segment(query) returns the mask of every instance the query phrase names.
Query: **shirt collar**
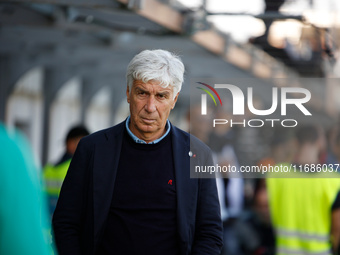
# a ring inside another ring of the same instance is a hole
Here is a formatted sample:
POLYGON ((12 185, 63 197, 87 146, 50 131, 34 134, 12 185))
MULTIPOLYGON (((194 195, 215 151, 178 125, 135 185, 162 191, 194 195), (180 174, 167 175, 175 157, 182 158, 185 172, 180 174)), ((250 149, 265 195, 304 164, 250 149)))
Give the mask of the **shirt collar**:
POLYGON ((169 120, 167 120, 166 127, 167 130, 163 136, 149 143, 147 143, 143 140, 138 138, 137 136, 133 134, 129 128, 130 118, 130 116, 129 115, 126 121, 126 129, 129 135, 136 143, 143 144, 155 144, 159 142, 165 137, 167 136, 170 131, 171 127, 169 120))

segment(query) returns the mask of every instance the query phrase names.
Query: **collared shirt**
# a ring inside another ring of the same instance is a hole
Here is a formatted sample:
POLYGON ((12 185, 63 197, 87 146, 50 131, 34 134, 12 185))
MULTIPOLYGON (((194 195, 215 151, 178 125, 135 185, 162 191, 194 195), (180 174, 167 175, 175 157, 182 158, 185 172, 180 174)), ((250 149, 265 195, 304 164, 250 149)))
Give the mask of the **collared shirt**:
POLYGON ((167 130, 165 134, 161 137, 149 143, 147 143, 143 140, 138 138, 137 136, 133 134, 129 128, 130 118, 130 116, 129 115, 126 121, 126 128, 129 135, 136 143, 145 144, 155 144, 159 142, 165 137, 167 136, 170 131, 171 126, 169 120, 167 120, 166 127, 167 130))

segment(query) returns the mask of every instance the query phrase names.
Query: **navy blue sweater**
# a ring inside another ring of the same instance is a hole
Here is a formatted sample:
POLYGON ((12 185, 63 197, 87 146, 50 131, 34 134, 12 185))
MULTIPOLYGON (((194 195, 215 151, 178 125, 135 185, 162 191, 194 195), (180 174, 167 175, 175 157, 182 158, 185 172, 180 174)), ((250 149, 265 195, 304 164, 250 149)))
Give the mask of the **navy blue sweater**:
POLYGON ((176 207, 176 192, 171 139, 171 134, 169 134, 157 144, 136 144, 125 130, 124 136, 114 191, 110 210, 102 243, 100 248, 97 254, 133 255, 131 254, 165 255, 169 254, 174 255, 179 254, 179 250, 177 234, 176 207))

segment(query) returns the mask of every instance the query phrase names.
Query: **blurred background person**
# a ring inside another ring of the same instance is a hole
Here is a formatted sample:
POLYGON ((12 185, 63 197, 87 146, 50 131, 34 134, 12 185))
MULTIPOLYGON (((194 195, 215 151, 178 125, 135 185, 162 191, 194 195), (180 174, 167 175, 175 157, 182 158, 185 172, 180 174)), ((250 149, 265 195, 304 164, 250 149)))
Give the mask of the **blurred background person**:
MULTIPOLYGON (((244 200, 244 181, 240 173, 234 172, 236 173, 222 173, 218 175, 217 184, 221 210, 221 215, 224 227, 224 246, 222 250, 222 254, 233 254, 237 255, 241 253, 238 245, 235 226, 235 222, 243 210, 244 200)), ((232 128, 229 123, 226 124, 220 124, 211 129, 209 136, 209 140, 208 144, 212 150, 214 154, 216 162, 219 166, 235 167, 238 171, 240 167, 239 161, 236 155, 234 147, 234 139, 235 135, 232 128)), ((216 119, 231 119, 232 115, 229 109, 232 108, 228 105, 216 110, 214 117, 216 119)))
POLYGON ((337 154, 338 146, 338 141, 339 127, 339 123, 335 124, 337 125, 334 125, 328 129, 327 134, 327 156, 326 163, 331 164, 339 163, 339 159, 337 154))
POLYGON ((38 255, 52 254, 52 250, 48 243, 48 238, 45 231, 48 222, 47 209, 43 194, 41 188, 41 181, 38 176, 39 170, 35 163, 29 144, 21 134, 14 130, 10 133, 0 122, 0 181, 1 179, 0 191, 0 254, 17 255, 38 255))
POLYGON ((72 157, 76 150, 78 144, 81 138, 90 134, 86 127, 82 126, 83 125, 78 125, 73 127, 69 130, 65 139, 65 151, 62 157, 58 160, 56 164, 47 164, 44 168, 44 175, 43 173, 45 183, 45 187, 48 197, 50 216, 52 216, 54 212, 59 195, 61 187, 65 177, 71 161, 72 157))
POLYGON ((201 105, 198 103, 193 103, 188 112, 187 113, 187 120, 190 124, 190 130, 188 130, 190 133, 198 138, 203 142, 208 145, 209 141, 209 137, 211 133, 211 128, 212 130, 211 124, 213 120, 213 118, 208 116, 212 116, 212 112, 208 106, 208 111, 207 116, 202 117, 201 112, 201 105))
POLYGON ((291 163, 294 161, 297 151, 297 142, 295 134, 293 130, 282 128, 278 128, 274 133, 270 144, 270 148, 269 155, 258 162, 258 165, 273 165, 281 163, 291 163))
MULTIPOLYGON (((227 108, 219 109, 213 114, 210 107, 208 107, 208 114, 203 117, 201 116, 201 104, 193 105, 190 110, 190 133, 198 138, 209 146, 213 150, 214 163, 216 163, 220 166, 234 166, 239 169, 239 163, 234 150, 233 141, 234 135, 230 124, 221 124, 214 127, 211 124, 214 118, 217 119, 229 119, 231 115, 227 108), (207 116, 214 116, 213 118, 207 116)), ((234 223, 243 210, 244 198, 244 182, 240 173, 218 173, 216 181, 221 210, 221 216, 223 223, 223 239, 224 245, 222 249, 222 254, 236 255, 240 255, 240 247, 239 247, 234 223)))
POLYGON ((238 219, 235 223, 235 234, 237 237, 237 243, 239 247, 239 255, 243 254, 246 255, 275 255, 275 237, 274 230, 271 223, 267 192, 265 179, 255 179, 254 194, 251 205, 248 209, 244 210, 238 219))
POLYGON ((338 128, 336 136, 335 137, 334 141, 332 145, 332 150, 334 157, 334 158, 333 162, 337 164, 339 164, 340 162, 340 131, 338 128))
POLYGON ((324 129, 324 128, 319 125, 316 126, 316 127, 318 131, 318 137, 319 151, 319 158, 318 163, 323 164, 327 163, 328 156, 329 154, 328 147, 328 143, 325 130, 324 129))
POLYGON ((332 254, 332 249, 336 251, 338 247, 340 224, 340 216, 339 197, 337 194, 340 188, 340 182, 339 178, 334 178, 337 173, 328 173, 304 172, 300 173, 300 168, 307 168, 311 169, 312 165, 320 162, 320 153, 323 148, 320 141, 322 133, 314 126, 305 126, 298 129, 296 135, 298 143, 297 153, 295 159, 297 172, 292 174, 284 173, 284 178, 268 178, 267 183, 270 205, 271 217, 276 233, 276 242, 277 254, 332 254))

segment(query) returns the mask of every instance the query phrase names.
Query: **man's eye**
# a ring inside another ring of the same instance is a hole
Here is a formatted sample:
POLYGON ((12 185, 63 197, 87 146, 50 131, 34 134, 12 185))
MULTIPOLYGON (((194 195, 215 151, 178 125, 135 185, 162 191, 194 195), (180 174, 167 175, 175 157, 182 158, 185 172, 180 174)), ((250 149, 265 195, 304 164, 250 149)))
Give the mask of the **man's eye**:
POLYGON ((142 91, 140 91, 139 90, 138 95, 145 95, 146 93, 142 91))
POLYGON ((166 96, 162 94, 160 94, 159 93, 158 98, 162 99, 167 97, 166 96))

